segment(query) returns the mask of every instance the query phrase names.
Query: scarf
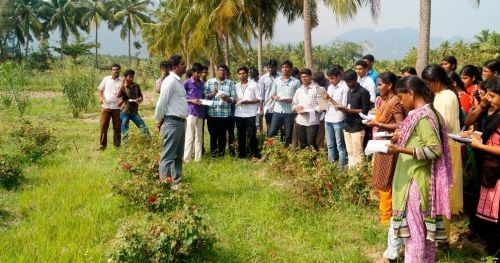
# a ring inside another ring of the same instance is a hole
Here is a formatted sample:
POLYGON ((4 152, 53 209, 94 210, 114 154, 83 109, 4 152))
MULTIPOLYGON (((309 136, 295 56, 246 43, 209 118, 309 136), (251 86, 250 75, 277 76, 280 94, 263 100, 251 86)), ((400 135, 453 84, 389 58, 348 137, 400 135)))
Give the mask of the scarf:
POLYGON ((398 144, 402 146, 405 146, 417 123, 420 119, 426 117, 429 121, 435 133, 439 135, 440 143, 441 141, 442 154, 439 158, 432 160, 431 170, 429 199, 430 213, 431 217, 434 218, 438 215, 443 215, 451 219, 451 212, 449 203, 449 190, 452 185, 452 172, 451 155, 447 137, 448 131, 443 118, 428 104, 423 106, 410 112, 401 125, 400 130, 400 137, 398 144))

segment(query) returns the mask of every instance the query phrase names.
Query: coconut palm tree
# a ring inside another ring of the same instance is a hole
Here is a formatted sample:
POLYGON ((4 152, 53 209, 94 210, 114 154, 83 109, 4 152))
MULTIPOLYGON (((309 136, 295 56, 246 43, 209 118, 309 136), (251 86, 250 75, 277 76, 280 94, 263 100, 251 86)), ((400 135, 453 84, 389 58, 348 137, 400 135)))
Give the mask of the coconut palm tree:
POLYGON ((38 38, 43 28, 43 26, 39 19, 40 19, 38 13, 41 3, 39 0, 10 0, 11 7, 11 11, 10 18, 15 21, 14 26, 14 31, 20 42, 20 43, 25 45, 25 56, 28 57, 28 49, 30 40, 33 40, 32 34, 38 38))
POLYGON ((109 5, 106 4, 105 0, 86 0, 81 2, 81 4, 83 11, 81 23, 88 26, 90 30, 93 24, 95 27, 95 66, 96 70, 99 67, 98 62, 98 29, 99 25, 102 20, 107 20, 109 12, 109 5))
POLYGON ((58 29, 60 32, 60 40, 61 62, 63 58, 63 52, 64 46, 67 42, 70 33, 76 36, 80 35, 78 28, 80 24, 78 20, 78 11, 77 6, 75 2, 70 0, 50 0, 48 1, 43 1, 40 9, 40 13, 41 17, 45 19, 45 28, 48 32, 48 30, 53 31, 58 29))
MULTIPOLYGON (((331 9, 338 22, 345 22, 351 20, 357 13, 359 9, 365 6, 370 6, 372 17, 377 18, 380 6, 380 0, 346 0, 342 1, 334 0, 323 0, 323 3, 330 9, 331 9)), ((317 0, 295 0, 293 1, 298 4, 295 6, 302 6, 304 25, 304 43, 306 67, 311 68, 313 64, 312 57, 312 47, 311 32, 313 25, 311 18, 312 14, 316 13, 317 4, 317 0), (299 1, 303 4, 301 5, 296 1, 299 1)))
POLYGON ((131 34, 136 35, 137 33, 137 27, 142 27, 143 24, 149 22, 151 19, 149 15, 148 5, 151 4, 150 0, 114 0, 110 2, 111 10, 113 17, 110 24, 112 29, 113 28, 120 25, 122 28, 120 33, 120 37, 124 40, 128 36, 128 50, 129 64, 131 64, 131 34))
MULTIPOLYGON (((418 43, 417 47, 417 51, 416 70, 419 75, 427 65, 429 61, 430 32, 431 20, 431 0, 420 0, 420 23, 419 27, 420 27, 418 43)), ((481 0, 470 0, 477 6, 479 6, 481 0)))

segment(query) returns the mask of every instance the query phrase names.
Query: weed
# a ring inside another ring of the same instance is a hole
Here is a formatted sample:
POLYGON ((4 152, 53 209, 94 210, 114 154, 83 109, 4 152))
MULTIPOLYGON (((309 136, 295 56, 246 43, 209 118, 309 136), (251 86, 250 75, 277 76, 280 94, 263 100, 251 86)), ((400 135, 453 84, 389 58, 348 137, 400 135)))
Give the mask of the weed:
POLYGON ((14 187, 19 185, 24 178, 23 169, 22 171, 21 163, 13 158, 13 157, 6 154, 0 154, 0 186, 10 189, 14 187))

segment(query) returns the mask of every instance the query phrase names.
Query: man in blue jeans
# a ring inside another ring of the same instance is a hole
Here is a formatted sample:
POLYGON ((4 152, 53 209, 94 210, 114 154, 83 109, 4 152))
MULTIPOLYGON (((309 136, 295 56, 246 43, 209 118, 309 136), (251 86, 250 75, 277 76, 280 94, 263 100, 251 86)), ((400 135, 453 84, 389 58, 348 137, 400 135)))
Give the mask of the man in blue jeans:
POLYGON ((338 161, 338 165, 340 168, 344 168, 346 164, 347 155, 343 132, 345 117, 345 113, 337 109, 338 106, 347 106, 349 88, 342 79, 342 69, 334 66, 328 70, 327 74, 330 84, 326 93, 323 94, 323 98, 329 101, 328 108, 325 117, 325 125, 328 153, 328 160, 331 162, 338 161))
POLYGON ((117 97, 123 100, 118 104, 121 106, 120 118, 121 122, 121 130, 122 140, 125 140, 128 132, 129 124, 130 119, 138 128, 142 130, 147 137, 151 137, 149 130, 147 126, 139 114, 138 109, 139 103, 143 101, 143 96, 139 85, 134 82, 135 71, 129 69, 124 72, 124 78, 122 86, 118 92, 117 97))

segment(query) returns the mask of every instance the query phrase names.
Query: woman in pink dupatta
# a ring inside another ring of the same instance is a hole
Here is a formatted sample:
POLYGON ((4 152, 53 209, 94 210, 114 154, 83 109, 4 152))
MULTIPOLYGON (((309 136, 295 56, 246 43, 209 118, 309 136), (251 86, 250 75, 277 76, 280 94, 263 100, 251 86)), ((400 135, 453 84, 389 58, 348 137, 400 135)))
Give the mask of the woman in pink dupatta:
POLYGON ((405 262, 434 262, 435 254, 435 242, 447 240, 444 230, 443 217, 450 218, 449 192, 452 182, 452 178, 449 172, 451 168, 451 159, 447 137, 447 127, 441 116, 431 105, 431 94, 425 83, 418 77, 412 76, 401 79, 396 85, 396 92, 405 108, 409 111, 407 118, 402 122, 400 130, 393 139, 394 144, 389 145, 388 153, 399 154, 394 176, 393 187, 393 214, 391 226, 397 237, 405 239, 405 262))

